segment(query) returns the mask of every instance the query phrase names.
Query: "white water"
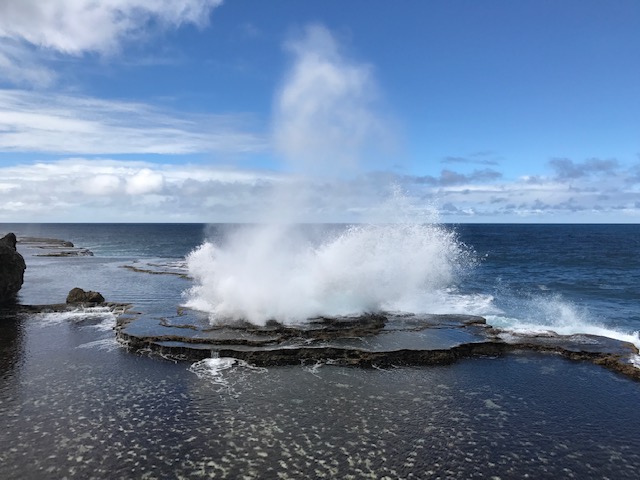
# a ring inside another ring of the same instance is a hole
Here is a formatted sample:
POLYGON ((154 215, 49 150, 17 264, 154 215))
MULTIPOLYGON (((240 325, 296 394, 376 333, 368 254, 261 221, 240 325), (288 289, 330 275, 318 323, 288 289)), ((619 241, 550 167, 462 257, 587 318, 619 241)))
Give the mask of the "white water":
POLYGON ((544 334, 550 332, 561 335, 571 335, 582 334, 602 336, 634 344, 640 350, 640 332, 636 331, 630 333, 613 328, 604 322, 594 319, 588 309, 579 306, 563 298, 559 295, 533 295, 529 296, 510 297, 503 309, 494 306, 492 310, 481 314, 487 318, 487 323, 495 327, 520 335, 544 334))
POLYGON ((385 225, 364 225, 347 227, 341 232, 318 238, 304 233, 301 227, 289 225, 270 225, 244 228, 236 232, 223 243, 206 242, 187 257, 187 265, 196 285, 187 292, 187 306, 208 312, 212 322, 246 320, 260 325, 273 318, 285 323, 299 323, 319 315, 347 315, 384 310, 414 311, 418 309, 447 309, 448 288, 455 284, 455 278, 474 262, 468 249, 459 243, 454 233, 438 225, 401 223, 385 225))
POLYGON ((111 307, 102 307, 99 306, 95 307, 79 308, 69 311, 40 313, 33 316, 40 326, 48 326, 61 324, 66 322, 80 324, 87 322, 87 326, 101 330, 112 330, 115 324, 116 314, 111 307))
POLYGON ((239 371, 265 373, 266 369, 253 366, 242 360, 229 357, 217 357, 213 358, 209 358, 196 362, 190 366, 189 370, 201 378, 209 380, 213 383, 225 387, 230 387, 229 378, 226 374, 227 370, 235 369, 234 375, 230 377, 236 380, 243 375, 239 371))

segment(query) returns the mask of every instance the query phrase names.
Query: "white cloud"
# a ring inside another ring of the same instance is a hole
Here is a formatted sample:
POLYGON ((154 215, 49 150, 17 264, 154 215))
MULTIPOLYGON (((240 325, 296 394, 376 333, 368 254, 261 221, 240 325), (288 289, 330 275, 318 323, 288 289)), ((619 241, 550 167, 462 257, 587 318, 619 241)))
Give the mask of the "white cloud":
POLYGON ((31 221, 206 221, 214 217, 226 221, 256 221, 256 208, 262 205, 271 185, 282 180, 282 176, 273 173, 211 166, 159 164, 146 162, 79 158, 70 158, 65 160, 0 167, 0 222, 31 221))
POLYGON ((372 151, 389 130, 375 110, 376 90, 371 67, 351 60, 345 57, 331 32, 319 25, 313 25, 306 28, 302 37, 287 43, 286 47, 293 54, 294 62, 276 99, 274 118, 274 135, 276 148, 292 164, 309 172, 355 167, 366 149, 372 151))
POLYGON ((39 152, 70 154, 107 154, 130 153, 181 154, 208 152, 242 153, 259 151, 266 148, 266 142, 258 135, 248 131, 248 117, 241 115, 191 115, 162 110, 142 103, 103 100, 89 97, 54 94, 43 94, 22 90, 0 90, 0 151, 39 152))
POLYGON ((143 195, 153 193, 157 193, 161 191, 164 185, 164 177, 160 172, 155 172, 148 168, 146 168, 137 172, 132 176, 127 179, 126 192, 131 195, 143 195))
POLYGON ((47 61, 66 56, 81 56, 87 53, 114 54, 120 51, 125 43, 133 41, 143 41, 150 33, 189 24, 203 26, 208 23, 212 10, 222 4, 221 0, 0 0, 0 80, 15 85, 30 85, 38 88, 53 85, 59 76, 47 66, 47 61))
POLYGON ((178 27, 183 24, 206 25, 212 10, 222 4, 222 0, 48 0, 1 0, 0 5, 0 38, 23 41, 36 46, 54 50, 62 53, 76 55, 88 52, 108 52, 117 49, 122 41, 140 36, 141 32, 151 24, 159 28, 170 27, 178 27))
POLYGON ((123 182, 120 177, 110 174, 100 174, 86 179, 82 179, 82 189, 85 194, 103 196, 110 195, 120 191, 123 182))
POLYGON ((486 185, 475 183, 445 187, 426 185, 418 181, 419 177, 365 174, 351 179, 303 179, 273 172, 204 165, 155 164, 148 162, 98 159, 70 158, 65 160, 0 167, 0 222, 92 221, 221 222, 252 222, 264 220, 264 208, 273 198, 274 189, 280 185, 298 183, 306 201, 296 203, 300 208, 299 219, 303 221, 365 221, 372 218, 389 195, 395 182, 406 195, 403 208, 391 212, 396 218, 423 219, 422 212, 433 204, 441 206, 442 221, 593 221, 614 222, 637 221, 640 211, 636 184, 625 184, 622 176, 617 187, 596 188, 597 180, 581 189, 553 179, 541 178, 534 184, 521 179, 486 185))

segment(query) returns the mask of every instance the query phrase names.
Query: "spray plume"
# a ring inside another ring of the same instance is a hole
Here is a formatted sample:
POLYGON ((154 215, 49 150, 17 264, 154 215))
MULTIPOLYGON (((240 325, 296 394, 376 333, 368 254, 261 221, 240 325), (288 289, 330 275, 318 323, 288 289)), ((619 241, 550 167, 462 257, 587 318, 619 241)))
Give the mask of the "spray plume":
POLYGON ((186 294, 188 307, 209 312, 212 323, 241 320, 262 324, 272 319, 287 323, 299 323, 319 315, 348 315, 381 310, 401 310, 434 307, 438 295, 450 285, 458 271, 470 262, 469 253, 452 232, 436 224, 433 212, 416 220, 404 221, 400 217, 408 200, 396 190, 384 205, 372 209, 366 224, 350 226, 315 228, 301 226, 298 221, 314 219, 308 215, 310 192, 303 176, 342 176, 354 171, 361 160, 387 129, 375 108, 377 93, 371 67, 350 60, 343 55, 333 35, 325 27, 314 25, 305 28, 304 35, 284 45, 293 57, 293 63, 276 98, 274 109, 274 146, 289 167, 303 178, 303 182, 291 182, 277 191, 263 214, 264 224, 233 229, 222 241, 206 242, 188 256, 187 261, 194 285, 186 294))

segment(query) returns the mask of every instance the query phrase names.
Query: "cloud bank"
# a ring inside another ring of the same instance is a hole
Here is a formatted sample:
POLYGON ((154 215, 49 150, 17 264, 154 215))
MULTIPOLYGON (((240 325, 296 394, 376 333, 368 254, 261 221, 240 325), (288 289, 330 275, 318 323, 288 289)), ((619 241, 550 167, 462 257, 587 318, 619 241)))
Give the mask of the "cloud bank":
MULTIPOLYGON (((0 222, 50 221, 107 222, 264 222, 264 206, 282 185, 301 181, 298 177, 274 172, 207 165, 160 165, 148 162, 81 158, 69 158, 64 160, 0 167, 0 222)), ((524 177, 509 181, 502 179, 473 179, 460 183, 425 183, 420 177, 390 173, 362 173, 349 178, 328 178, 305 179, 303 185, 308 194, 300 207, 300 221, 341 222, 366 221, 377 214, 374 210, 392 194, 390 186, 394 185, 405 193, 407 206, 419 215, 425 205, 438 205, 443 222, 483 221, 636 222, 640 219, 640 179, 637 175, 640 163, 629 168, 620 166, 612 172, 583 178, 578 182, 564 182, 550 165, 550 175, 543 177, 524 177)))

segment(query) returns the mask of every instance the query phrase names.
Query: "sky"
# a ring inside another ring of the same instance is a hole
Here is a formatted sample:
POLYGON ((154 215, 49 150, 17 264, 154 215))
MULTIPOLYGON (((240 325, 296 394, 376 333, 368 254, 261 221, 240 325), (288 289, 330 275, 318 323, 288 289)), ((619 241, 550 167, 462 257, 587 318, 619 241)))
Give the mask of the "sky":
POLYGON ((420 219, 424 211, 436 209, 442 222, 637 223, 640 217, 640 4, 637 0, 483 0, 406 0, 399 3, 379 0, 102 0, 0 0, 0 222, 261 222, 279 208, 271 199, 295 190, 288 203, 297 205, 296 222, 365 222, 390 198, 401 194, 405 211, 396 216, 420 219))

